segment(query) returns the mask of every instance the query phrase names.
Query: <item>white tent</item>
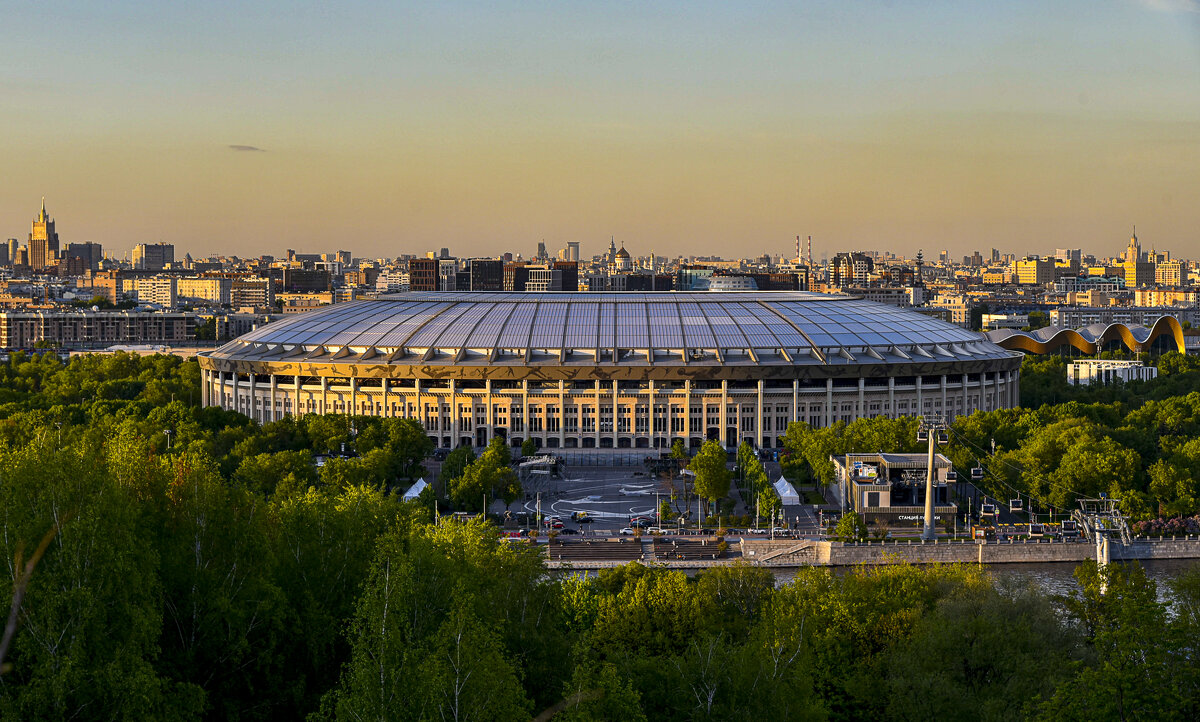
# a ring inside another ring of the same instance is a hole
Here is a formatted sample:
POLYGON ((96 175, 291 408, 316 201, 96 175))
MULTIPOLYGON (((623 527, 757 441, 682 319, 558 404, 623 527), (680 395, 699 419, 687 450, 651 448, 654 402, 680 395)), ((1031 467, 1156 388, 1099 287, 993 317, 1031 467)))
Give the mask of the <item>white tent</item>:
POLYGON ((409 501, 416 499, 428 486, 427 482, 422 477, 416 482, 402 495, 402 500, 409 501))
POLYGON ((794 486, 782 476, 774 483, 774 487, 783 505, 800 505, 800 497, 794 486))

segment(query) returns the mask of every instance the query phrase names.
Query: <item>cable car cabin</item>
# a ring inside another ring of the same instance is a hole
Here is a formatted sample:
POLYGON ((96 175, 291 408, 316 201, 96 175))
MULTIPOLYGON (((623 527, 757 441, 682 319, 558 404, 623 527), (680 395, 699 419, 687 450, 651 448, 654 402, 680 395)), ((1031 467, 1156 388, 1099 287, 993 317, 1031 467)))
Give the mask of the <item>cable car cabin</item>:
POLYGON ((1064 538, 1073 538, 1078 536, 1079 532, 1076 520, 1062 520, 1060 529, 1061 533, 1064 538))
POLYGON ((1014 513, 1020 512, 1024 510, 1023 500, 1019 499, 1011 499, 1009 503, 1010 511, 1014 513))
POLYGON ((924 430, 919 430, 917 433, 917 442, 928 442, 929 438, 928 432, 924 430))
POLYGON ((1041 538, 1046 535, 1045 526, 1040 523, 1030 523, 1028 535, 1031 538, 1041 538))
POLYGON ((948 434, 944 432, 939 432, 937 438, 939 444, 949 444, 949 438, 948 434))
POLYGON ((949 471, 946 475, 946 481, 957 481, 957 473, 954 471, 949 471))
POLYGON ((974 481, 978 481, 983 479, 984 475, 984 471, 982 467, 977 467, 972 468, 971 475, 971 479, 974 481))
POLYGON ((998 512, 996 504, 990 503, 981 504, 979 513, 980 517, 996 517, 998 512))

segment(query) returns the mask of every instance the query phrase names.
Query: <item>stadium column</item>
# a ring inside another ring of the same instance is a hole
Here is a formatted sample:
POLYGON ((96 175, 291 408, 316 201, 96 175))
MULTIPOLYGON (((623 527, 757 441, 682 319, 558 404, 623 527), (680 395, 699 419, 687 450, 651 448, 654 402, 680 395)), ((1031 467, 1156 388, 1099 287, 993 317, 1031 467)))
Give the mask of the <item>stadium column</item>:
POLYGON ((357 397, 357 378, 352 376, 349 380, 350 382, 350 405, 348 409, 346 409, 348 415, 352 416, 357 415, 359 411, 357 397))
POLYGON ((833 378, 827 378, 826 383, 825 423, 824 426, 827 428, 833 425, 833 378))
POLYGON ((226 401, 225 374, 223 370, 216 373, 217 392, 218 398, 218 405, 223 409, 227 409, 226 401))
POLYGON ((256 374, 252 371, 249 375, 249 417, 254 421, 258 421, 256 390, 256 374))
POLYGON ((327 412, 328 400, 328 378, 322 375, 321 380, 321 393, 322 395, 320 407, 320 412, 323 416, 327 412))
POLYGON ((799 378, 793 380, 792 416, 792 422, 797 422, 800 420, 799 411, 799 378))
POLYGON ((600 430, 601 406, 601 384, 600 380, 595 380, 595 396, 594 425, 595 447, 599 449, 601 434, 600 430))
POLYGON ((947 420, 953 417, 952 416, 948 409, 947 400, 947 378, 945 374, 943 374, 940 379, 941 403, 941 410, 947 420))
POLYGON ((451 448, 457 448, 459 444, 459 418, 456 380, 452 378, 448 380, 449 390, 449 401, 451 428, 451 448))
POLYGON ((522 426, 523 440, 530 438, 531 420, 529 417, 529 383, 527 379, 522 382, 522 402, 523 406, 522 417, 522 426))
POLYGON ((657 448, 655 444, 657 436, 655 421, 655 383, 653 379, 649 379, 648 384, 649 436, 650 434, 649 448, 653 449, 657 448))
POLYGON ((898 418, 895 405, 895 376, 888 376, 888 404, 889 418, 895 419, 898 418))
POLYGON ((916 399, 916 405, 917 409, 914 415, 919 417, 924 415, 923 398, 923 376, 918 375, 915 377, 916 399))
POLYGON ((757 403, 756 426, 756 444, 759 449, 763 449, 763 429, 764 411, 763 407, 764 399, 764 380, 759 379, 757 383, 757 403))
POLYGON ((421 394, 421 379, 417 378, 414 381, 415 412, 417 421, 423 429, 427 429, 427 424, 421 394))
POLYGON ((491 379, 485 379, 485 412, 486 440, 489 445, 494 437, 495 420, 492 393, 492 384, 491 379))
POLYGON ((292 411, 293 416, 299 418, 300 414, 300 406, 302 379, 298 367, 293 378, 294 380, 294 401, 292 411))
POLYGON ((619 412, 620 408, 619 403, 619 381, 614 379, 612 383, 612 388, 613 396, 612 403, 613 411, 612 440, 614 449, 619 448, 619 412))
POLYGON ((720 419, 721 423, 719 436, 722 446, 728 448, 729 444, 728 435, 728 380, 722 380, 721 385, 721 396, 720 419))
POLYGON ((390 418, 392 414, 389 402, 388 394, 389 392, 389 379, 385 377, 381 381, 381 392, 384 418, 390 418))
POLYGON ((992 410, 996 410, 1000 408, 1000 400, 1001 396, 1000 385, 1000 371, 993 371, 993 385, 994 399, 992 407, 992 410))
POLYGON ((684 422, 683 427, 686 438, 685 443, 685 450, 691 447, 691 423, 692 381, 689 379, 685 380, 684 417, 684 422))
POLYGON ((210 393, 209 389, 210 377, 210 373, 208 370, 202 369, 202 407, 206 407, 209 405, 210 393))
POLYGON ((865 398, 865 379, 861 376, 858 380, 857 418, 866 417, 865 398))
POLYGON ((559 380, 558 407, 558 416, 559 444, 560 449, 565 447, 565 423, 566 419, 565 398, 565 380, 559 380))
POLYGON ((264 421, 273 422, 278 420, 276 408, 276 397, 278 386, 276 374, 272 373, 270 376, 270 388, 269 397, 270 413, 264 416, 264 421))

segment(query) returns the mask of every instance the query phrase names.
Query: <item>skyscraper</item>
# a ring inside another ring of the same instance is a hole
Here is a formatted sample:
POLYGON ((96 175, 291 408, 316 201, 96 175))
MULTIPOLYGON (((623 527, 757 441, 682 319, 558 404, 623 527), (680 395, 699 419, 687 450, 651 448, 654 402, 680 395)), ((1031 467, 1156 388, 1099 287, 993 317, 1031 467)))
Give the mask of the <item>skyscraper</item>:
POLYGON ((46 211, 43 196, 41 209, 39 214, 32 224, 32 231, 29 237, 29 262, 32 270, 41 270, 56 263, 59 249, 59 237, 55 230, 55 223, 48 215, 46 211))

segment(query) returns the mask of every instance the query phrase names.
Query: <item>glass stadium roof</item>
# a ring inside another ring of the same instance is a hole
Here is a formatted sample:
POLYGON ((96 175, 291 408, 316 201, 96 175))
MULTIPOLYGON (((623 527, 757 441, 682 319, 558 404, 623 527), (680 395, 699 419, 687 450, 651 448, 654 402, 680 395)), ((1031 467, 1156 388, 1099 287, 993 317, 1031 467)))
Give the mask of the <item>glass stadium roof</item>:
POLYGON ((603 355, 630 350, 652 355, 715 353, 718 361, 727 355, 823 355, 838 351, 887 353, 891 348, 933 349, 945 356, 1007 355, 978 334, 906 309, 869 302, 852 297, 798 292, 747 292, 712 293, 410 293, 332 306, 254 330, 230 344, 260 348, 398 350, 444 354, 499 356, 584 353, 603 355))

